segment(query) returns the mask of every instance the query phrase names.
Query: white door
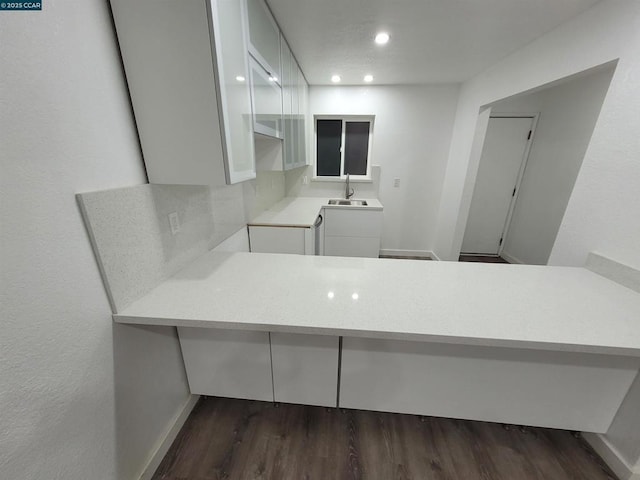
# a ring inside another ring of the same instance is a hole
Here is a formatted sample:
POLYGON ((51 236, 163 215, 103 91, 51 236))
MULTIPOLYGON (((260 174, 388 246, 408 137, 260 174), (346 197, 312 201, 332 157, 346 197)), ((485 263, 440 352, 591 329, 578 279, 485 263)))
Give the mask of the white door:
POLYGON ((534 119, 530 117, 490 117, 484 145, 481 157, 462 247, 462 253, 495 255, 499 253, 503 235, 506 230, 512 203, 515 199, 516 189, 527 150, 534 119))

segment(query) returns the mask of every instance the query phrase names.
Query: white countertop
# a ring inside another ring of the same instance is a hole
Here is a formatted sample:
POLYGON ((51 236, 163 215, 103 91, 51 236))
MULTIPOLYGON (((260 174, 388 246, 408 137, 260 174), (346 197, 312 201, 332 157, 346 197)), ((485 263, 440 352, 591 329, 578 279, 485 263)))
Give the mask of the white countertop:
POLYGON ((123 323, 310 333, 377 338, 416 340, 464 344, 640 356, 640 294, 583 268, 355 258, 246 253, 210 252, 113 317, 123 323))
POLYGON ((319 213, 322 208, 355 209, 382 210, 383 206, 378 199, 362 198, 358 197, 357 200, 367 200, 367 206, 348 206, 328 205, 329 198, 301 197, 286 197, 261 214, 254 218, 249 224, 251 226, 279 226, 302 227, 310 227, 314 224, 319 213))

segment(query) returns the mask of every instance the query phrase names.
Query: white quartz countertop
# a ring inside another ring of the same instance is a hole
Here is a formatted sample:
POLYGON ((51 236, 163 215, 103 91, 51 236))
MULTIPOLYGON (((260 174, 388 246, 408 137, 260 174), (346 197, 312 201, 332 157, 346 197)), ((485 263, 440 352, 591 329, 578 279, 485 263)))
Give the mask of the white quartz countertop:
POLYGON ((640 356, 640 294, 583 268, 311 256, 270 254, 209 252, 113 317, 122 323, 309 333, 440 342, 449 343, 640 356))
POLYGON ((249 224, 251 226, 281 226, 304 227, 310 227, 314 224, 319 213, 322 208, 357 209, 382 210, 383 207, 379 200, 367 198, 356 198, 359 200, 367 200, 367 206, 346 206, 328 205, 329 198, 299 197, 286 197, 261 214, 254 218, 249 224))

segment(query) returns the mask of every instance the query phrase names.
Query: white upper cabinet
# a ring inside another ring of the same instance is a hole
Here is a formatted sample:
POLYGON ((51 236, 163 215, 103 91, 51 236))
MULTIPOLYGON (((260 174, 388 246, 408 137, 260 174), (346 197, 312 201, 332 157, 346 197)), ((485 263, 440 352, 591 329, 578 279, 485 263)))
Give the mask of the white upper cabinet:
POLYGON ((292 64, 294 60, 289 47, 283 37, 281 43, 282 73, 283 109, 284 134, 283 157, 283 169, 286 170, 293 168, 295 161, 295 156, 294 154, 295 146, 293 130, 294 121, 293 116, 292 93, 293 89, 292 72, 292 64))
POLYGON ((236 0, 211 0, 211 4, 214 43, 212 47, 216 54, 219 98, 226 140, 229 172, 229 184, 255 178, 255 160, 253 140, 252 109, 248 70, 249 57, 247 51, 248 38, 245 2, 236 0))
POLYGON ((257 133, 281 139, 283 138, 282 125, 282 93, 281 88, 276 82, 274 78, 252 57, 250 58, 251 76, 251 82, 253 93, 254 131, 257 133))
POLYGON ((301 69, 297 65, 298 97, 298 115, 297 119, 298 125, 297 137, 298 143, 298 155, 296 165, 296 167, 307 165, 308 141, 308 133, 309 129, 308 116, 308 97, 309 99, 308 85, 301 69))
POLYGON ((307 124, 306 120, 308 105, 308 87, 303 75, 291 51, 284 38, 281 38, 282 75, 283 106, 284 134, 283 165, 284 170, 305 166, 307 162, 307 124))
POLYGON ((276 83, 281 83, 280 37, 280 33, 279 28, 264 0, 247 0, 248 4, 249 36, 250 41, 249 50, 251 54, 263 67, 276 83))
POLYGON ((255 161, 249 77, 247 14, 244 0, 168 0, 161 2, 153 0, 110 0, 147 171, 150 183, 217 185, 240 182, 255 177, 255 161))

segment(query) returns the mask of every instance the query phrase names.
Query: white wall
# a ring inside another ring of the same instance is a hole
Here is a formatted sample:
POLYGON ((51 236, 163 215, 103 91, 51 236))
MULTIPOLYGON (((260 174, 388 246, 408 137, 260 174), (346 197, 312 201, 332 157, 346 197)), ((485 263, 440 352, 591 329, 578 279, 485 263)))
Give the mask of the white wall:
POLYGON ((0 230, 2 330, 0 344, 0 477, 8 479, 132 479, 141 471, 152 448, 189 395, 174 329, 113 325, 108 301, 74 195, 78 192, 140 184, 146 181, 108 9, 108 2, 97 0, 68 2, 45 2, 41 12, 3 12, 0 16, 0 137, 2 226, 0 230))
MULTIPOLYGON (((373 144, 370 159, 373 165, 381 166, 379 198, 384 207, 384 219, 382 249, 421 251, 432 251, 437 215, 458 93, 458 85, 433 85, 428 86, 314 87, 310 87, 310 111, 312 116, 318 114, 352 114, 375 115, 373 144), (393 188, 394 178, 400 178, 400 188, 393 188)), ((291 191, 291 177, 299 184, 302 176, 298 173, 287 176, 287 191, 291 191)), ((356 197, 366 190, 361 184, 355 183, 356 197)), ((313 167, 309 167, 306 173, 310 178, 313 173, 313 167)), ((306 189, 300 189, 299 194, 304 195, 306 189)))
POLYGON ((541 91, 496 103, 493 107, 492 114, 540 113, 539 119, 509 229, 505 239, 503 254, 522 263, 543 265, 547 263, 576 179, 579 171, 615 67, 610 66, 541 91))
POLYGON ((469 161, 472 141, 480 107, 607 62, 621 58, 597 123, 550 259, 553 264, 582 265, 591 249, 605 250, 619 260, 638 258, 636 246, 640 237, 640 224, 629 220, 638 217, 637 189, 640 182, 640 165, 637 161, 640 151, 640 121, 637 91, 640 85, 639 28, 640 3, 629 0, 608 1, 604 0, 571 21, 550 32, 462 85, 452 139, 437 227, 436 254, 445 259, 456 259, 461 244, 478 163, 469 161))
MULTIPOLYGON (((473 185, 477 171, 477 161, 468 162, 480 107, 516 94, 616 59, 620 59, 596 125, 549 260, 552 265, 583 265, 588 252, 596 250, 621 262, 640 267, 640 221, 640 203, 637 198, 640 187, 640 95, 640 2, 632 0, 603 0, 581 15, 526 46, 464 84, 460 95, 438 219, 436 253, 442 258, 453 260, 457 258, 468 213, 473 185)), ((640 442, 640 409, 635 395, 627 399, 607 436, 631 466, 638 461, 637 446, 640 442)))
POLYGON ((618 452, 626 462, 628 466, 635 466, 636 480, 640 477, 640 376, 638 376, 632 385, 618 413, 614 419, 605 438, 618 452))

